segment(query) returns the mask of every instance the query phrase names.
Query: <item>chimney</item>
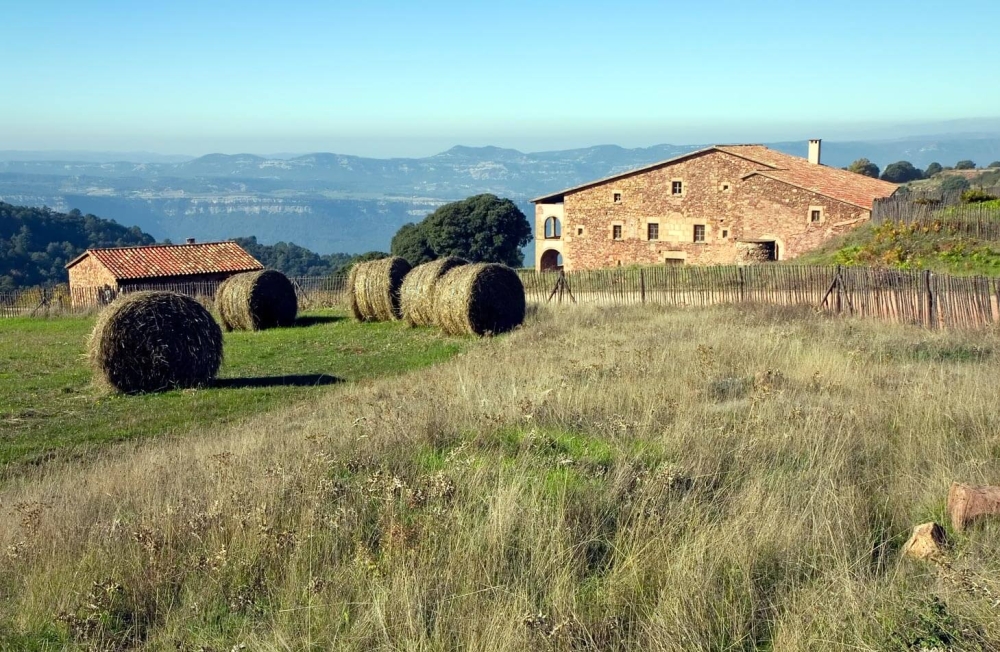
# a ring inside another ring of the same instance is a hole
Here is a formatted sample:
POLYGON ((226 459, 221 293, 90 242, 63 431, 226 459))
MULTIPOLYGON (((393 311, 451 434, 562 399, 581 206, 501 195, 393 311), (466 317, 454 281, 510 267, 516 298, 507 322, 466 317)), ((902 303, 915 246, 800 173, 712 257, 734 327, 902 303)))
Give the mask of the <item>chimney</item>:
POLYGON ((810 139, 808 145, 808 162, 813 165, 821 165, 821 139, 810 139))
POLYGON ((196 239, 194 238, 189 238, 186 238, 186 244, 194 244, 196 243, 196 239))

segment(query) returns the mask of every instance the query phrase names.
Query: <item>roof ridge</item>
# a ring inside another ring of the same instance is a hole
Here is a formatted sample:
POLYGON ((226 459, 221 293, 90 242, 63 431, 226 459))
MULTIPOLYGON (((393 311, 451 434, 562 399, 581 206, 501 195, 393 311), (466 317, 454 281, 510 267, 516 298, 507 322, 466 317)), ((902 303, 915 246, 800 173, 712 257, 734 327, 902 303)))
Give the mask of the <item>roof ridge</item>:
POLYGON ((233 240, 223 240, 219 241, 198 242, 190 243, 156 243, 145 245, 125 245, 113 247, 89 247, 85 251, 107 251, 127 249, 150 248, 184 247, 189 246, 196 246, 212 244, 225 244, 229 243, 238 244, 233 240))

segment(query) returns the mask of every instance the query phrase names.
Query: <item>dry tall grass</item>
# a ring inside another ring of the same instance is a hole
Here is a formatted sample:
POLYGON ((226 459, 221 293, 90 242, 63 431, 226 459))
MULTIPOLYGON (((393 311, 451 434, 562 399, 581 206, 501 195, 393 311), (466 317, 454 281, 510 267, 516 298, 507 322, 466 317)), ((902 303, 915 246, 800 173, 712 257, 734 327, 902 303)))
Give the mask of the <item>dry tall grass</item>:
POLYGON ((1000 483, 1000 424, 996 387, 1000 338, 937 333, 770 310, 745 313, 723 308, 700 311, 586 310, 535 314, 523 330, 483 343, 454 361, 405 378, 333 390, 324 401, 192 437, 118 450, 93 464, 45 468, 0 490, 0 592, 0 641, 66 640, 81 647, 145 646, 152 649, 388 649, 901 650, 926 648, 995 650, 1000 646, 1000 527, 993 523, 957 536, 948 566, 900 561, 898 551, 913 524, 940 517, 950 481, 1000 483))

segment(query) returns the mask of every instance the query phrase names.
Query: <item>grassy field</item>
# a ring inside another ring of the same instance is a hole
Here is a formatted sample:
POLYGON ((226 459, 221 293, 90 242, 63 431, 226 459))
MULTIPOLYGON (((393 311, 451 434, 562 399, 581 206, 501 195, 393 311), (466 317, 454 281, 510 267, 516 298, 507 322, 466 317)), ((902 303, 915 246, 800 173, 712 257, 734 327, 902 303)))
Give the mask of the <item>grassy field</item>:
POLYGON ((411 330, 398 323, 359 325, 332 311, 304 315, 296 328, 255 333, 228 332, 225 337, 225 360, 216 387, 131 397, 115 396, 92 382, 92 374, 85 358, 86 340, 94 320, 88 316, 47 319, 8 319, 0 322, 0 479, 22 470, 27 465, 61 456, 87 454, 96 445, 142 437, 182 434, 194 428, 219 427, 286 404, 315 399, 342 381, 359 381, 403 372, 443 360, 464 349, 466 340, 444 337, 431 330, 411 330))
MULTIPOLYGON (((1000 650, 1000 523, 987 523, 951 537, 948 560, 938 564, 901 560, 899 550, 914 524, 942 518, 950 482, 1000 483, 1000 411, 995 410, 1000 341, 998 334, 955 334, 824 318, 804 310, 715 310, 581 309, 536 313, 522 330, 481 343, 454 359, 396 377, 343 385, 237 423, 220 424, 205 416, 182 437, 150 438, 133 447, 113 446, 84 460, 53 460, 41 472, 16 475, 0 488, 0 649, 301 650, 1000 650)), ((366 327, 354 335, 410 347, 430 334, 366 327)), ((32 365, 34 378, 65 361, 45 357, 32 365)), ((350 376, 334 363, 307 369, 350 376)))

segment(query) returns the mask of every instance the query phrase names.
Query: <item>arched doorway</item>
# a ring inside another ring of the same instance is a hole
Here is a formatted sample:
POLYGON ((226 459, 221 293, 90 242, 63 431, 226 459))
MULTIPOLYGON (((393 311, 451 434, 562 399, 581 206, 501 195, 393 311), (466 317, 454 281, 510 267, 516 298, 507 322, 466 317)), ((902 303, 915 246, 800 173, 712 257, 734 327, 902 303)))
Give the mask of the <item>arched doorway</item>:
POLYGON ((563 265, 563 258, 561 253, 555 250, 550 250, 545 251, 542 255, 540 261, 540 267, 541 271, 558 271, 562 269, 563 265))

